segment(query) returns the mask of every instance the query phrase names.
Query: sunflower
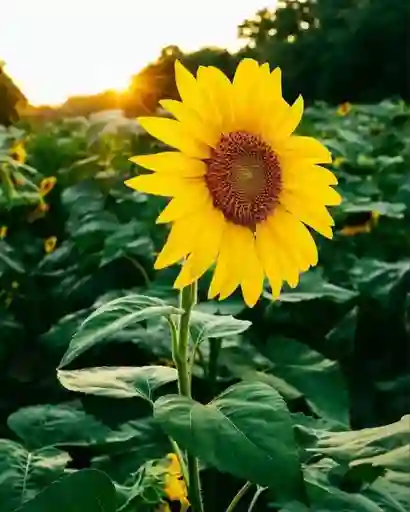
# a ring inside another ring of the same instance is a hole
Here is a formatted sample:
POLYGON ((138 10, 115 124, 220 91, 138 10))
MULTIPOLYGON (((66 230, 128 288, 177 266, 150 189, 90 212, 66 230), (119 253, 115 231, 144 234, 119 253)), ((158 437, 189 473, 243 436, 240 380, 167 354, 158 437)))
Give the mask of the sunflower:
POLYGON ((346 161, 346 158, 342 157, 343 156, 339 156, 335 158, 333 162, 333 167, 336 169, 340 168, 346 161))
POLYGON ((48 254, 54 251, 56 247, 57 243, 57 238, 54 236, 47 238, 44 242, 44 249, 47 254, 48 254))
POLYGON ((345 102, 338 106, 337 113, 339 116, 344 116, 348 115, 352 108, 352 106, 349 102, 345 102))
POLYGON ((252 307, 261 295, 265 274, 269 280, 273 296, 277 297, 285 280, 292 288, 297 285, 300 273, 318 262, 318 254, 315 242, 306 226, 311 227, 326 237, 332 238, 333 220, 325 206, 340 204, 341 198, 331 186, 338 182, 333 173, 317 164, 331 162, 331 155, 323 145, 313 138, 292 135, 302 117, 304 100, 300 96, 291 106, 283 99, 281 89, 281 70, 277 68, 270 72, 268 64, 260 65, 252 59, 245 59, 239 63, 232 82, 215 67, 199 67, 196 79, 178 60, 175 65, 176 79, 181 101, 163 100, 159 103, 177 119, 146 117, 138 119, 147 132, 178 150, 134 157, 130 160, 154 173, 128 179, 125 184, 138 191, 172 198, 158 218, 157 223, 172 223, 170 234, 155 263, 155 269, 161 269, 184 259, 183 267, 174 284, 178 290, 198 280, 214 263, 215 268, 209 290, 209 298, 225 299, 240 286, 247 304, 252 307))
POLYGON ((187 489, 182 473, 178 457, 173 453, 167 454, 167 472, 165 476, 164 489, 164 493, 171 502, 180 502, 184 510, 189 506, 189 503, 187 495, 187 489))
POLYGON ((39 186, 40 193, 42 197, 46 196, 54 187, 57 181, 56 177, 55 176, 51 176, 43 179, 40 183, 40 188, 39 186))
POLYGON ((24 145, 22 141, 18 141, 11 147, 10 152, 12 158, 19 163, 23 163, 26 161, 27 155, 24 145))
POLYGON ((347 220, 346 224, 339 232, 340 235, 345 236, 353 236, 364 233, 370 233, 377 225, 379 221, 380 216, 380 212, 376 211, 372 211, 370 212, 362 212, 352 216, 351 218, 347 220))

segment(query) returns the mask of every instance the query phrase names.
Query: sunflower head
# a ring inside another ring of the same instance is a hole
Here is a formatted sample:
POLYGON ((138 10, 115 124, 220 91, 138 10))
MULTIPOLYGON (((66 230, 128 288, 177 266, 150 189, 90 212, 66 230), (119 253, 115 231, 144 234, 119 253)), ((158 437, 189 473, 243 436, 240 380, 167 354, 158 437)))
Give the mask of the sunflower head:
POLYGON ((153 172, 126 180, 126 185, 138 191, 171 197, 171 201, 157 219, 158 223, 172 223, 170 234, 155 263, 157 270, 185 260, 174 287, 180 289, 199 279, 207 269, 215 265, 208 297, 226 298, 240 286, 247 304, 253 306, 262 292, 265 275, 269 282, 274 296, 278 296, 283 282, 296 286, 301 272, 316 264, 318 259, 317 249, 308 227, 331 239, 334 222, 325 206, 340 204, 341 196, 331 187, 338 182, 330 171, 318 164, 331 163, 331 155, 323 145, 313 138, 293 135, 303 114, 303 100, 300 96, 291 106, 283 99, 281 89, 281 71, 277 68, 271 72, 267 64, 260 65, 252 59, 245 59, 239 64, 232 82, 217 68, 200 66, 195 77, 177 60, 175 68, 180 101, 163 100, 159 103, 176 119, 148 117, 139 118, 139 122, 150 134, 176 150, 134 157, 130 160, 153 172))
POLYGON ((338 106, 337 113, 339 116, 344 116, 348 115, 352 108, 352 106, 349 102, 345 102, 338 106))
POLYGON ((10 154, 13 159, 19 163, 24 163, 26 160, 27 155, 23 142, 19 141, 12 146, 10 150, 10 154))
POLYGON ((164 492, 167 497, 171 502, 173 501, 180 502, 184 506, 189 505, 187 494, 187 488, 181 472, 181 468, 176 454, 172 453, 167 456, 168 467, 167 465, 167 471, 165 475, 164 492))
POLYGON ((345 226, 338 233, 343 236, 355 236, 359 234, 366 233, 370 233, 377 225, 379 221, 380 216, 380 212, 376 211, 372 211, 368 212, 361 212, 357 214, 352 216, 347 222, 345 226))
POLYGON ((54 236, 47 238, 44 242, 44 249, 47 254, 48 254, 54 251, 56 247, 57 243, 57 238, 54 236))
POLYGON ((336 169, 340 168, 346 161, 346 158, 342 157, 343 156, 339 156, 335 158, 333 162, 333 167, 336 169))
POLYGON ((44 178, 40 183, 40 188, 39 186, 40 193, 42 197, 46 196, 54 187, 57 181, 56 177, 54 176, 49 176, 51 177, 44 178))

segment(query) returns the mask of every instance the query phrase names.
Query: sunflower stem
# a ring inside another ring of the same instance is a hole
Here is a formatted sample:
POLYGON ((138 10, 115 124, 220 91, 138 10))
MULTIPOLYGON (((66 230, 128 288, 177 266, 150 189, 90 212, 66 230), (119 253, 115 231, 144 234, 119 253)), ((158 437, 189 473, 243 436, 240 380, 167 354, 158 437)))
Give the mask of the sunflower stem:
MULTIPOLYGON (((180 290, 180 308, 184 311, 179 319, 177 342, 174 347, 173 354, 175 363, 178 373, 178 384, 179 392, 182 396, 191 397, 191 382, 189 366, 189 357, 190 319, 192 310, 196 303, 197 297, 197 285, 194 283, 180 290)), ((188 475, 188 480, 187 484, 190 503, 193 512, 203 512, 204 510, 201 495, 201 487, 200 482, 198 460, 190 454, 187 455, 188 475)))
POLYGON ((236 507, 240 501, 250 488, 252 485, 252 483, 248 481, 242 486, 232 500, 230 504, 226 510, 226 512, 232 512, 236 507))

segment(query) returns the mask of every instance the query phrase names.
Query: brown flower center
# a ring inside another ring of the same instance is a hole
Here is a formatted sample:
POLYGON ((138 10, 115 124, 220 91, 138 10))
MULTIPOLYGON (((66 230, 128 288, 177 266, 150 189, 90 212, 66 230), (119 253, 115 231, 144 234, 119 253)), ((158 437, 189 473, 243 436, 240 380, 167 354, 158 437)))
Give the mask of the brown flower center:
POLYGON ((218 145, 212 152, 211 156, 207 161, 207 170, 205 179, 215 207, 222 211, 226 219, 236 224, 254 228, 256 224, 266 219, 277 203, 282 186, 281 171, 277 155, 271 149, 259 136, 243 131, 237 131, 222 135, 218 145))

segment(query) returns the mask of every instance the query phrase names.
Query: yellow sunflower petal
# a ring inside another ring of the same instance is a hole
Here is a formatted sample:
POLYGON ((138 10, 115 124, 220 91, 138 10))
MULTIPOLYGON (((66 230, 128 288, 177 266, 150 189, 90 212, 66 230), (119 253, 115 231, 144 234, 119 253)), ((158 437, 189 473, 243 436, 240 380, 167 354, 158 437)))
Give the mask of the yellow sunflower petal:
POLYGON ((157 223, 166 223, 174 221, 203 208, 211 199, 208 189, 204 181, 198 179, 198 181, 187 183, 186 189, 182 194, 174 197, 165 208, 156 220, 157 223))
POLYGON ((293 104, 289 107, 284 115, 283 121, 280 126, 280 128, 275 136, 277 138, 282 138, 290 136, 295 130, 299 124, 302 118, 304 108, 304 104, 303 97, 300 95, 293 104))
POLYGON ((254 115, 251 107, 252 103, 255 99, 255 88, 258 84, 258 79, 260 79, 260 72, 258 63, 255 60, 246 58, 241 61, 237 67, 233 81, 233 95, 234 117, 235 130, 248 130, 254 115))
POLYGON ((172 197, 189 189, 189 184, 196 181, 200 181, 200 178, 196 178, 170 177, 164 174, 152 173, 153 174, 142 175, 126 180, 125 185, 140 192, 168 197, 172 197))
POLYGON ((267 77, 262 72, 262 77, 263 89, 260 95, 265 99, 264 103, 263 114, 260 118, 260 133, 264 140, 270 143, 276 140, 283 124, 290 107, 289 106, 282 96, 282 90, 281 81, 282 77, 280 68, 276 68, 267 77))
POLYGON ((281 161, 283 160, 282 165, 293 165, 298 160, 310 161, 313 163, 331 163, 332 159, 331 154, 327 148, 317 140, 311 137, 301 136, 292 136, 287 139, 275 149, 279 155, 281 161))
POLYGON ((318 165, 308 164, 303 161, 296 161, 290 166, 281 166, 283 183, 285 188, 288 189, 298 187, 304 187, 307 185, 317 186, 316 185, 322 186, 335 185, 338 183, 337 177, 329 170, 318 165))
POLYGON ((214 124, 213 110, 207 99, 196 78, 177 60, 175 63, 175 75, 176 83, 182 102, 198 114, 200 118, 209 123, 214 124))
POLYGON ((282 97, 282 75, 281 70, 279 67, 275 67, 270 74, 270 78, 269 79, 270 85, 271 95, 275 97, 282 97))
POLYGON ((312 184, 303 188, 295 189, 295 193, 297 193, 304 197, 308 198, 309 201, 313 201, 319 203, 329 206, 337 206, 342 202, 342 198, 340 194, 335 190, 332 187, 312 184))
POLYGON ((281 193, 280 201, 284 208, 291 213, 298 219, 309 226, 316 230, 317 232, 330 239, 333 239, 333 233, 331 228, 334 224, 334 221, 325 207, 321 205, 311 205, 299 197, 289 193, 286 190, 281 193))
POLYGON ((242 277, 242 261, 236 256, 243 251, 242 244, 243 239, 247 237, 249 229, 228 222, 224 234, 222 241, 221 246, 214 273, 209 290, 208 297, 213 298, 220 293, 220 299, 228 297, 234 292, 239 285, 242 277))
POLYGON ((312 180, 322 181, 322 182, 327 184, 328 185, 336 185, 338 184, 338 180, 336 176, 333 172, 326 168, 319 165, 313 165, 309 172, 311 172, 312 176, 312 180))
POLYGON ((174 147, 195 158, 207 158, 210 153, 209 147, 205 144, 193 138, 191 134, 184 128, 180 122, 171 119, 151 117, 141 117, 137 119, 141 125, 149 134, 170 146, 174 147))
POLYGON ((289 259, 292 260, 299 270, 303 271, 307 270, 310 266, 316 265, 318 261, 318 253, 316 245, 308 230, 291 214, 279 205, 266 221, 275 240, 289 256, 289 259))
POLYGON ((277 256, 272 235, 266 222, 257 224, 256 229, 256 249, 260 260, 271 287, 273 297, 275 298, 279 297, 283 282, 281 266, 277 256))
POLYGON ((269 232, 269 240, 264 243, 270 245, 272 251, 275 253, 276 265, 280 270, 281 274, 283 280, 288 282, 289 286, 293 288, 297 286, 299 279, 299 271, 301 267, 306 269, 307 267, 305 259, 301 260, 294 252, 289 239, 287 239, 285 232, 280 230, 278 226, 282 217, 278 211, 276 211, 277 222, 272 222, 271 218, 261 224, 267 225, 269 232))
POLYGON ((201 66, 198 70, 198 82, 204 90, 205 90, 210 102, 214 105, 217 112, 217 120, 221 131, 231 131, 233 121, 232 98, 232 84, 222 71, 214 67, 205 67, 201 66))
POLYGON ((229 223, 230 233, 230 248, 229 246, 230 258, 228 264, 225 269, 225 277, 221 282, 219 288, 219 300, 223 300, 232 294, 240 283, 245 301, 248 305, 253 306, 259 297, 262 290, 263 278, 263 274, 262 269, 255 252, 255 243, 253 234, 250 229, 242 226, 236 225, 229 223), (255 279, 252 284, 251 267, 254 263, 255 279), (241 254, 241 258, 237 258, 238 254, 241 254))
POLYGON ((206 209, 205 212, 205 216, 203 210, 193 215, 182 218, 174 222, 165 244, 157 258, 153 268, 157 269, 161 269, 171 265, 179 261, 187 255, 192 249, 194 247, 196 238, 201 231, 204 224, 206 224, 206 209))
POLYGON ((212 147, 216 147, 220 134, 218 130, 212 127, 212 125, 201 120, 198 115, 183 103, 175 100, 169 99, 167 100, 162 100, 159 102, 161 106, 173 115, 177 120, 181 122, 184 127, 188 128, 193 137, 206 144, 212 147))
POLYGON ((243 275, 241 281, 241 288, 245 302, 249 307, 253 307, 258 300, 263 290, 264 274, 262 265, 257 253, 256 248, 255 239, 253 234, 249 229, 248 241, 246 245, 243 249, 242 263, 243 265, 243 275))
POLYGON ((203 176, 206 172, 206 166, 204 162, 200 160, 188 157, 182 153, 173 151, 174 152, 163 152, 154 154, 135 156, 130 158, 129 160, 147 169, 161 173, 174 174, 186 177, 196 177, 203 176))
POLYGON ((269 64, 265 63, 259 69, 257 74, 254 79, 254 83, 250 86, 251 91, 248 100, 248 111, 245 119, 246 123, 246 130, 252 133, 258 134, 263 136, 264 131, 263 131, 266 124, 266 106, 267 102, 266 99, 270 92, 269 90, 270 86, 270 77, 269 64))
POLYGON ((300 198, 301 201, 307 201, 308 204, 319 204, 331 206, 335 206, 341 203, 342 199, 339 193, 331 187, 325 184, 319 182, 304 180, 296 181, 298 180, 290 181, 285 178, 284 183, 284 190, 290 195, 300 198))
POLYGON ((200 235, 196 239, 192 252, 189 256, 175 282, 173 287, 180 289, 198 280, 215 261, 219 252, 224 231, 227 224, 222 213, 214 208, 209 208, 206 214, 207 224, 201 230, 200 235))

